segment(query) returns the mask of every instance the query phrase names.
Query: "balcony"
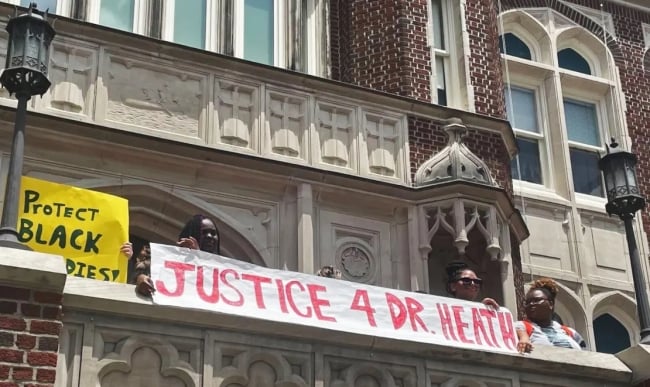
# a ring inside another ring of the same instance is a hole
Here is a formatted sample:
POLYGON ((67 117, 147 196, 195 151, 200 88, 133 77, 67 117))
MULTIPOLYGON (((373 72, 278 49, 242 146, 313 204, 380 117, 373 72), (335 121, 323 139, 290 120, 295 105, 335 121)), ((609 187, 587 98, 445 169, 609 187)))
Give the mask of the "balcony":
POLYGON ((125 387, 145 385, 166 386, 355 386, 422 386, 631 386, 650 377, 646 369, 650 348, 634 347, 616 355, 539 346, 530 356, 467 350, 370 336, 237 316, 155 305, 136 295, 133 286, 66 276, 64 265, 60 257, 3 248, 0 252, 0 284, 37 290, 63 291, 63 323, 58 354, 56 386, 118 386, 125 387))

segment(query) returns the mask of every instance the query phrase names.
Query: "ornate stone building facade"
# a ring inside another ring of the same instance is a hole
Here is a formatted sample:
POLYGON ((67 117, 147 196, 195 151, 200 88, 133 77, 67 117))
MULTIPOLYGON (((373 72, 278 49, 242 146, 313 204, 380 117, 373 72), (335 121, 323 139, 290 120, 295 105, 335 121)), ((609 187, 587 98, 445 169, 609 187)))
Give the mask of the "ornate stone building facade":
MULTIPOLYGON (((214 218, 220 230, 223 255, 273 268, 312 273, 325 264, 338 267, 346 281, 445 295, 445 264, 462 259, 486 279, 484 292, 515 312, 523 299, 524 281, 542 276, 555 277, 563 287, 556 313, 565 323, 576 327, 593 351, 635 346, 639 334, 623 226, 606 215, 592 164, 610 136, 634 150, 643 151, 648 120, 650 9, 632 1, 609 1, 602 7, 591 1, 386 0, 162 1, 48 1, 57 32, 51 62, 52 89, 29 104, 25 174, 122 196, 129 199, 131 234, 154 242, 173 243, 184 221, 199 212, 214 218), (614 344, 600 341, 613 328, 617 333, 614 344)), ((0 307, 0 387, 22 370, 24 383, 63 386, 406 386, 469 386, 628 385, 648 379, 629 357, 542 349, 530 358, 441 348, 197 312, 180 313, 135 296, 132 286, 66 277, 55 259, 26 254, 23 262, 48 261, 42 266, 22 264, 13 252, 3 250, 0 307), (58 337, 58 365, 51 363, 58 337), (63 307, 63 317, 51 312, 63 307)), ((0 171, 6 176, 15 102, 5 93, 0 95, 0 171)), ((637 224, 643 257, 648 257, 646 212, 637 224)), ((0 14, 11 15, 15 1, 0 4, 0 14)), ((7 36, 1 33, 0 54, 4 55, 7 36)))

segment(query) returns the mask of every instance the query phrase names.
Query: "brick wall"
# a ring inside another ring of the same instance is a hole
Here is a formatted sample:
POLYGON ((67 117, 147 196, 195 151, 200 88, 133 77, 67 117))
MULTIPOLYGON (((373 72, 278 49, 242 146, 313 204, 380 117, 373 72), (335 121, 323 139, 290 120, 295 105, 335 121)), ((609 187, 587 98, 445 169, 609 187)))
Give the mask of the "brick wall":
POLYGON ((392 0, 330 0, 331 15, 330 22, 332 75, 334 79, 382 91, 429 102, 431 98, 430 90, 431 58, 427 43, 427 0, 396 1, 392 0))
POLYGON ((469 47, 470 51, 469 62, 469 75, 475 98, 475 112, 498 118, 505 118, 505 111, 504 84, 500 59, 497 16, 498 15, 497 2, 490 0, 466 0, 466 21, 469 38, 469 47))
POLYGON ((36 291, 28 289, 5 286, 0 286, 0 387, 49 387, 53 385, 55 379, 59 338, 62 325, 60 320, 62 295, 56 293, 36 291))

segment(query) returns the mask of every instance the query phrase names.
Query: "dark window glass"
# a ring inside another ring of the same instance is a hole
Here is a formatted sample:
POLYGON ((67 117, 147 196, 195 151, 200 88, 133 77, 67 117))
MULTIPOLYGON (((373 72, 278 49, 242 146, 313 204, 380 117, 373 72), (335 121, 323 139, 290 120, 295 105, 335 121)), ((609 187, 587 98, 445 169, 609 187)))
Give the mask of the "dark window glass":
POLYGON ((600 316, 593 321, 593 325, 596 345, 596 350, 599 352, 614 354, 619 352, 631 346, 629 335, 628 331, 625 328, 618 320, 609 314, 605 314, 600 316))
POLYGON ((501 36, 499 40, 499 44, 500 52, 504 54, 507 49, 507 55, 509 55, 525 59, 532 60, 531 52, 528 46, 520 39, 515 35, 511 33, 507 33, 501 36), (505 44, 505 50, 504 47, 504 42, 505 44))
POLYGON ((598 153, 578 149, 570 148, 570 156, 574 186, 575 192, 597 196, 603 196, 602 179, 598 164, 599 157, 598 153))
POLYGON ((526 139, 518 138, 517 141, 519 149, 518 157, 519 163, 519 170, 517 168, 517 160, 512 160, 511 165, 511 171, 513 179, 521 180, 539 184, 542 184, 542 178, 540 156, 538 141, 526 139), (518 172, 521 171, 521 177, 518 172))
POLYGON ((578 53, 574 50, 570 48, 566 48, 558 52, 558 59, 559 67, 570 70, 586 74, 591 75, 591 70, 589 65, 587 61, 578 53))

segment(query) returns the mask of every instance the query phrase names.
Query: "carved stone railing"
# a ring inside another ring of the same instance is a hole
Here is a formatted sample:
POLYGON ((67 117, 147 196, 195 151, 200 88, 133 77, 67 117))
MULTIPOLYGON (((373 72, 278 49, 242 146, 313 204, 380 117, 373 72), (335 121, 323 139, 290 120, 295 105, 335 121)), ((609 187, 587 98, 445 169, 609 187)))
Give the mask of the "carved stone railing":
MULTIPOLYGON (((65 275, 65 262, 58 256, 0 247, 0 297, 3 301, 0 330, 4 336, 2 347, 5 354, 28 352, 23 358, 5 357, 4 368, 32 369, 33 375, 54 375, 54 353, 58 337, 58 358, 55 381, 55 387, 129 387, 133 386, 188 387, 327 387, 470 387, 635 386, 649 380, 650 346, 636 346, 616 355, 539 346, 530 355, 508 354, 462 349, 351 333, 212 312, 156 305, 149 300, 137 296, 133 286, 75 277, 65 275), (38 340, 38 347, 28 347, 28 341, 17 340, 22 335, 26 339, 38 340), (62 330, 60 325, 57 305, 63 305, 62 330), (11 305, 17 305, 12 314, 11 305)), ((6 371, 1 378, 6 381, 10 374, 6 371)))
MULTIPOLYGON (((30 104, 30 110, 60 117, 197 145, 400 184, 410 183, 407 114, 442 120, 456 115, 468 126, 501 133, 510 151, 515 153, 514 137, 506 122, 314 77, 233 58, 75 21, 53 15, 57 36, 53 42, 49 77, 53 87, 41 98, 34 98, 30 104)), ((0 67, 4 62, 7 37, 4 27, 0 18, 0 67)), ((0 93, 0 105, 16 106, 3 89, 0 93)), ((0 15, 10 15, 13 10, 8 4, 0 4, 0 15)))
POLYGON ((296 386, 353 386, 451 387, 464 386, 629 386, 633 373, 614 355, 539 346, 531 355, 513 355, 467 350, 394 340, 213 313, 158 306, 136 296, 132 286, 68 277, 64 295, 64 325, 57 376, 57 386, 133 386, 139 380, 148 380, 156 386, 296 386))

